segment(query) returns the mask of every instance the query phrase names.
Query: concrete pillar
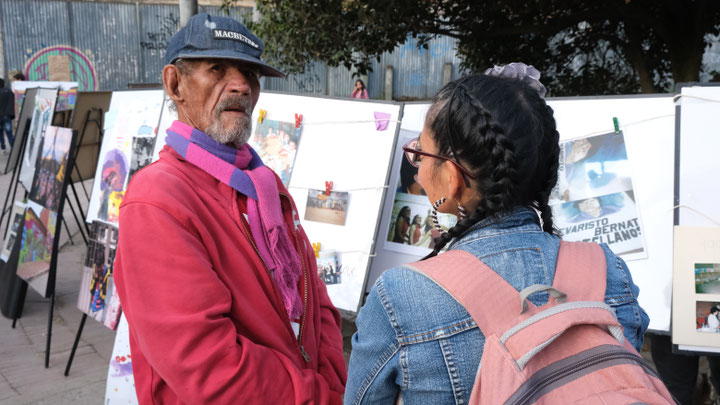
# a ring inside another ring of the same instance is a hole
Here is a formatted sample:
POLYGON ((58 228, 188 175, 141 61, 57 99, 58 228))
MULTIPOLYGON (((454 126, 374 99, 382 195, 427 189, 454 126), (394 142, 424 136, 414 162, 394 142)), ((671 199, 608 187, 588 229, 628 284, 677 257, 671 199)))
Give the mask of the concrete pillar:
POLYGON ((179 29, 185 26, 190 18, 194 15, 198 13, 198 0, 179 0, 180 24, 179 29))
POLYGON ((445 63, 443 69, 443 82, 442 80, 443 86, 451 81, 452 81, 452 75, 453 67, 451 63, 445 63))
POLYGON ((384 94, 384 100, 393 100, 393 66, 387 66, 385 70, 384 94))

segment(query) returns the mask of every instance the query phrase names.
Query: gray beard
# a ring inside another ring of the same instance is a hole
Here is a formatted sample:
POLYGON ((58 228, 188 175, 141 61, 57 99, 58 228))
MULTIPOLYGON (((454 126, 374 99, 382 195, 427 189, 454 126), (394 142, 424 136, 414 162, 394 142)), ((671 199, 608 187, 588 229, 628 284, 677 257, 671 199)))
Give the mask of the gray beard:
POLYGON ((213 114, 214 118, 211 125, 203 131, 211 138, 219 143, 234 147, 238 149, 244 145, 250 137, 252 129, 251 121, 252 109, 252 105, 247 97, 237 96, 230 96, 218 104, 213 114), (245 113, 245 115, 241 117, 226 127, 222 126, 221 115, 225 109, 233 104, 240 105, 245 113))

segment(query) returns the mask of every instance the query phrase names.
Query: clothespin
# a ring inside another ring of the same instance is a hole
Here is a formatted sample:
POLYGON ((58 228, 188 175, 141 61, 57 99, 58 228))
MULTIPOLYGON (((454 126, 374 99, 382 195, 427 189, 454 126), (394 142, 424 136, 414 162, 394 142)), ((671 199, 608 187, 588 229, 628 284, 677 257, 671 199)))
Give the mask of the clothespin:
POLYGON ((319 242, 315 243, 312 243, 313 248, 315 255, 316 258, 319 258, 319 253, 321 249, 321 243, 319 242))
POLYGON ((295 121, 296 129, 300 128, 301 123, 302 125, 303 116, 304 115, 300 114, 295 113, 295 121))
POLYGON ((619 133, 620 129, 619 128, 619 122, 617 117, 613 117, 613 119, 614 129, 615 133, 619 133))
POLYGON ((326 191, 325 193, 328 197, 333 187, 334 183, 331 181, 326 181, 325 183, 326 191))
POLYGON ((263 121, 267 114, 267 110, 261 109, 259 110, 258 123, 262 124, 263 121))

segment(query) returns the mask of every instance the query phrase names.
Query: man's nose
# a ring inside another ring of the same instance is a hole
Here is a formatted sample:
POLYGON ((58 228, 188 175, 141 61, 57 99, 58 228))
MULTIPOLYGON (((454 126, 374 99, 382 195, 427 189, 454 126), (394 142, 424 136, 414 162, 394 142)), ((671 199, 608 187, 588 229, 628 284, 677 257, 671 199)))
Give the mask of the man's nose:
POLYGON ((228 83, 227 90, 233 93, 239 93, 245 95, 250 95, 252 87, 251 84, 251 77, 236 67, 232 67, 227 70, 226 77, 228 83))

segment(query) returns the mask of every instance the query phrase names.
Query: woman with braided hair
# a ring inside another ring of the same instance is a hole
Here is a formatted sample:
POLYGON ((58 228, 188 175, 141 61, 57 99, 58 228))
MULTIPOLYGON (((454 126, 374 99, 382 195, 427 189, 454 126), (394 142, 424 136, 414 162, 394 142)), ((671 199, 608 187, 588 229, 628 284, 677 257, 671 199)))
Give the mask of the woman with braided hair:
MULTIPOLYGON (((448 83, 434 97, 419 138, 405 145, 406 158, 419 168, 418 178, 434 208, 433 215, 442 212, 458 215, 458 223, 435 240, 434 250, 428 257, 437 256, 442 249, 466 251, 476 257, 519 291, 536 284, 552 285, 560 243, 547 200, 557 181, 559 138, 552 110, 544 100, 545 90, 537 70, 521 63, 514 63, 448 83)), ((464 307, 434 281, 407 267, 389 269, 377 280, 357 318, 358 330, 354 337, 344 404, 393 404, 401 394, 404 404, 460 404, 468 402, 481 361, 485 337, 464 307)), ((602 244, 607 269, 605 303, 614 309, 627 339, 637 350, 650 320, 637 301, 639 291, 623 261, 602 244)), ((548 294, 540 291, 527 298, 536 306, 548 302, 548 294)))

